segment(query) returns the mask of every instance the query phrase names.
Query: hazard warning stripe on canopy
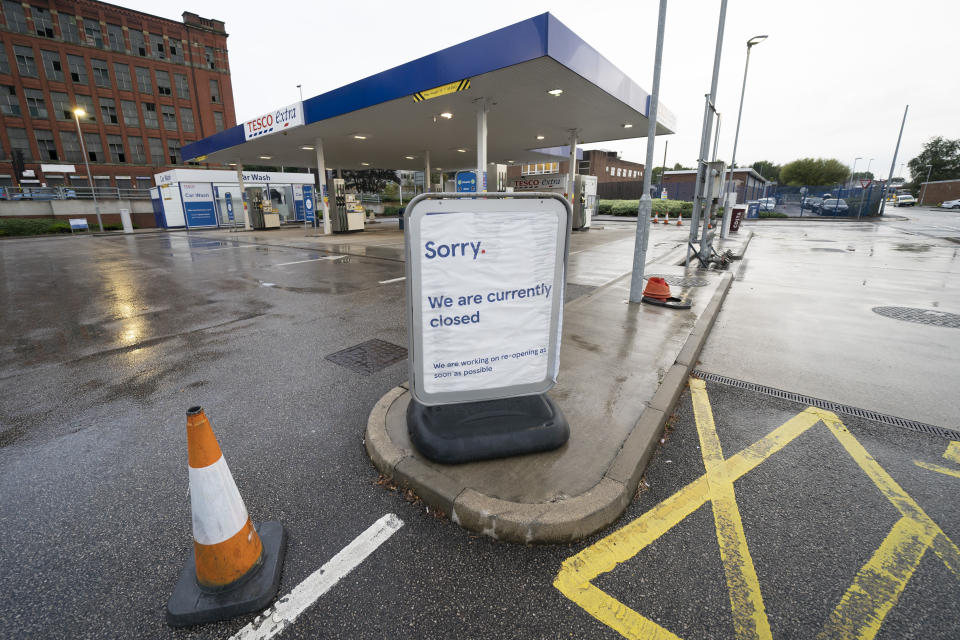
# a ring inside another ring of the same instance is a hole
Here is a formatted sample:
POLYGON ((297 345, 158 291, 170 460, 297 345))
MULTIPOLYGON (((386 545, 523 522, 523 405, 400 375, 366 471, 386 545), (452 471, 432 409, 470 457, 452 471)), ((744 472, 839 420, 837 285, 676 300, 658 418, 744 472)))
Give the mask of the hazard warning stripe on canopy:
POLYGON ((458 81, 413 94, 413 98, 415 102, 420 102, 448 94, 466 90, 470 88, 470 78, 458 81))

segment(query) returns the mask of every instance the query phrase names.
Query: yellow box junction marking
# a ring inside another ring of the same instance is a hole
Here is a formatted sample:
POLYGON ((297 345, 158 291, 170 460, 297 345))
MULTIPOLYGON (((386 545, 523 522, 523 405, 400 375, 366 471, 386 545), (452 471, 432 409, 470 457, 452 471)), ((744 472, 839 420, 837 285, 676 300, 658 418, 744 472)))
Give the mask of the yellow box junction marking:
MULTIPOLYGON (((928 549, 932 549, 960 581, 960 550, 850 433, 834 413, 810 407, 732 457, 723 458, 704 381, 691 378, 690 383, 694 412, 706 473, 630 523, 564 561, 553 584, 561 592, 601 622, 629 639, 674 639, 679 637, 591 584, 592 580, 629 560, 708 501, 712 503, 716 532, 727 584, 736 633, 739 638, 770 638, 771 634, 756 572, 750 555, 732 484, 819 422, 825 425, 859 466, 902 515, 870 560, 863 566, 825 624, 818 638, 873 639, 928 549)), ((960 456, 960 449, 951 444, 946 454, 960 456)))
MULTIPOLYGON (((920 467, 943 474, 955 477, 960 479, 960 469, 953 469, 936 464, 929 463, 922 461, 914 460, 914 464, 920 467)), ((960 464, 960 442, 956 441, 951 441, 948 446, 942 457, 955 463, 960 464)))
POLYGON ((413 94, 413 98, 415 102, 420 102, 456 92, 468 90, 470 87, 470 79, 467 78, 413 94))

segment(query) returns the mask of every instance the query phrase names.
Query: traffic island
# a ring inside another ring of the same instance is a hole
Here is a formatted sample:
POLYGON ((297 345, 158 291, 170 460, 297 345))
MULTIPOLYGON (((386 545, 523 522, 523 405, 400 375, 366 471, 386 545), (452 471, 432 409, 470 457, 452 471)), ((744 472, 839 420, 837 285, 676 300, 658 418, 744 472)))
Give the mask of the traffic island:
POLYGON ((567 417, 571 436, 566 444, 550 452, 450 465, 431 462, 413 447, 408 432, 407 412, 411 397, 406 384, 395 388, 382 397, 369 416, 365 440, 366 450, 378 471, 398 484, 412 489, 428 506, 442 511, 464 528, 499 540, 522 543, 562 543, 585 538, 614 522, 630 503, 648 461, 662 435, 667 420, 682 391, 731 284, 733 274, 664 265, 648 265, 647 276, 664 276, 675 294, 691 302, 690 310, 669 309, 657 306, 628 304, 630 274, 564 306, 559 382, 548 394, 567 417))

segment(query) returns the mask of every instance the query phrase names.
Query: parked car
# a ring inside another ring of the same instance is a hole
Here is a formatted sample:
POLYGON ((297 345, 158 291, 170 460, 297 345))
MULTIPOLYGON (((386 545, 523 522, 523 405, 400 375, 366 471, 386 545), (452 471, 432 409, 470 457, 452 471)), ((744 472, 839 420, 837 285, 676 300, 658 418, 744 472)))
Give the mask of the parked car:
POLYGON ((960 209, 960 199, 956 199, 954 200, 946 201, 940 204, 940 207, 944 208, 955 209, 960 209))
POLYGON ((776 204, 775 198, 762 198, 758 200, 760 207, 760 211, 774 211, 776 204))
POLYGON ((817 197, 806 197, 801 203, 801 210, 808 209, 814 211, 816 211, 821 204, 822 204, 823 198, 817 197))
POLYGON ((819 215, 846 215, 849 210, 848 204, 846 203, 844 199, 824 199, 818 211, 819 215))
POLYGON ((898 207, 911 206, 915 206, 917 203, 916 199, 910 194, 898 194, 896 198, 895 205, 898 207))

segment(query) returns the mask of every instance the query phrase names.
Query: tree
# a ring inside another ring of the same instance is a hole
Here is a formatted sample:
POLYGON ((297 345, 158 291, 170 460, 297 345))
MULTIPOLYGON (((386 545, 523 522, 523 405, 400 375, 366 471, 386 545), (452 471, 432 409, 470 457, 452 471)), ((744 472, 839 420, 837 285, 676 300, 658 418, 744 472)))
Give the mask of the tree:
POLYGON ((843 163, 836 159, 810 158, 803 158, 788 163, 781 168, 779 176, 779 183, 794 186, 812 186, 835 185, 843 182, 849 177, 849 170, 843 163))
POLYGON ((361 193, 378 193, 383 190, 388 182, 399 184, 399 179, 396 170, 372 169, 358 171, 356 170, 342 170, 342 174, 347 188, 354 188, 361 193))
POLYGON ((922 152, 908 163, 914 189, 918 192, 922 183, 927 181, 927 172, 930 172, 929 181, 956 179, 960 178, 960 139, 951 140, 938 136, 931 139, 925 144, 922 152))
POLYGON ((753 169, 763 177, 769 181, 777 181, 779 177, 781 169, 781 166, 765 160, 755 162, 751 165, 753 169))
POLYGON ((680 163, 675 163, 675 164, 671 170, 677 171, 682 170, 691 170, 694 168, 692 167, 686 167, 684 166, 680 163))

